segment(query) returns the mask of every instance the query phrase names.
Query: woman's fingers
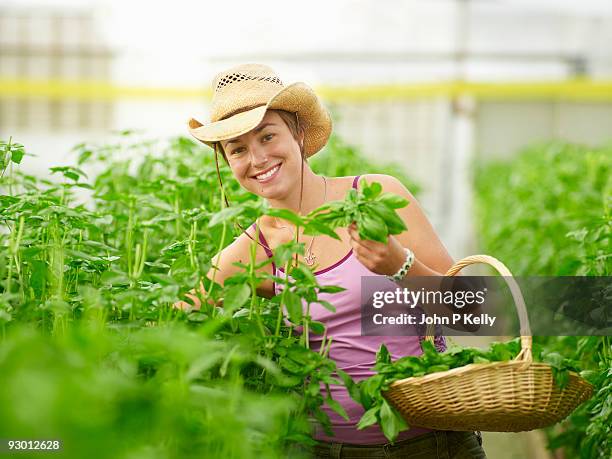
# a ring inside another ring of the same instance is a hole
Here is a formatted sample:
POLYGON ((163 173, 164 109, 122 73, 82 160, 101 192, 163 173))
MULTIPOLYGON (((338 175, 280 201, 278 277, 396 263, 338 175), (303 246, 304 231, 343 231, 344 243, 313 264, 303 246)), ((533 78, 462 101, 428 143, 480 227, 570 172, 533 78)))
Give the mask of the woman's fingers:
POLYGON ((199 298, 195 295, 188 293, 186 293, 185 296, 192 300, 194 303, 194 309, 199 310, 201 306, 201 302, 199 298))
MULTIPOLYGON (((198 310, 201 308, 201 302, 200 298, 196 294, 195 289, 191 289, 189 293, 185 293, 185 296, 193 301, 193 305, 189 303, 184 301, 180 301, 173 303, 173 307, 178 309, 185 310, 189 310, 193 309, 198 310)), ((205 296, 206 292, 203 284, 200 280, 199 289, 201 294, 205 296)))
POLYGON ((186 293, 185 296, 192 300, 193 304, 184 301, 180 301, 173 303, 173 307, 184 311, 187 310, 199 310, 201 307, 201 301, 197 296, 186 293))
POLYGON ((356 224, 352 223, 348 228, 348 231, 351 238, 354 242, 362 244, 363 242, 359 236, 356 224))
POLYGON ((377 250, 377 244, 382 244, 375 241, 364 240, 360 238, 355 222, 349 226, 348 230, 351 237, 351 240, 363 247, 364 249, 371 250, 377 250))
POLYGON ((192 305, 184 301, 179 301, 174 303, 173 304, 173 308, 179 309, 184 311, 189 309, 193 307, 192 305))

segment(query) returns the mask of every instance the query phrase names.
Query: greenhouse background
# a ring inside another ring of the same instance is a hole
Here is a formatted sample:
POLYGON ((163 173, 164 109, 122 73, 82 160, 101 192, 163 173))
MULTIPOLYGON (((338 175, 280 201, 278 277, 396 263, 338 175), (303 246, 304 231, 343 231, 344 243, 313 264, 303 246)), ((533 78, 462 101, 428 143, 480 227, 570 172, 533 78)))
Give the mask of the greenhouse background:
POLYGON ((457 258, 474 252, 467 170, 471 158, 507 157, 531 142, 558 139, 598 145, 610 140, 612 125, 612 5, 608 2, 504 1, 389 1, 383 9, 374 1, 314 2, 298 14, 274 1, 259 6, 245 2, 242 15, 236 15, 226 29, 213 18, 231 8, 179 0, 172 7, 135 1, 123 3, 103 2, 84 8, 77 2, 4 3, 0 17, 1 83, 0 130, 22 140, 38 158, 26 162, 23 167, 42 172, 64 160, 69 147, 85 139, 102 139, 111 130, 138 129, 155 136, 186 134, 185 120, 192 115, 206 116, 210 80, 221 69, 243 62, 269 63, 287 82, 302 80, 320 89, 334 115, 337 134, 369 155, 399 162, 425 189, 420 199, 450 252, 457 258), (147 21, 136 20, 144 7, 147 13, 147 21))
MULTIPOLYGON (((69 151, 79 142, 107 142, 113 132, 132 128, 145 138, 163 138, 187 134, 186 123, 190 116, 205 120, 211 93, 209 83, 216 73, 237 63, 254 62, 269 64, 287 82, 304 81, 317 89, 332 113, 337 136, 372 160, 395 162, 420 188, 418 199, 454 260, 479 252, 472 167, 490 160, 512 160, 522 149, 539 142, 568 141, 595 148, 611 145, 612 131, 612 3, 608 1, 496 0, 360 0, 314 1, 289 5, 282 1, 218 3, 177 0, 170 3, 99 0, 84 7, 80 1, 44 1, 4 1, 0 7, 0 137, 22 143, 33 156, 24 159, 20 170, 45 178, 51 166, 74 164, 76 156, 69 151)), ((484 434, 489 458, 554 457, 544 449, 543 436, 538 432, 515 434, 484 434)))

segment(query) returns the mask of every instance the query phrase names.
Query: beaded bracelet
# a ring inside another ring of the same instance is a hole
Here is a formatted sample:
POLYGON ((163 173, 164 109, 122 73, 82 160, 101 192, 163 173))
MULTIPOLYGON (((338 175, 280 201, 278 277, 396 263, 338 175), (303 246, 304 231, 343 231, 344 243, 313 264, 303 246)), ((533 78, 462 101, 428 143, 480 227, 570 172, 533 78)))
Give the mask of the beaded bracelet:
POLYGON ((404 263, 399 270, 395 274, 390 276, 385 276, 392 281, 397 282, 404 278, 411 267, 414 261, 415 257, 413 252, 409 248, 404 248, 406 255, 406 259, 404 263))

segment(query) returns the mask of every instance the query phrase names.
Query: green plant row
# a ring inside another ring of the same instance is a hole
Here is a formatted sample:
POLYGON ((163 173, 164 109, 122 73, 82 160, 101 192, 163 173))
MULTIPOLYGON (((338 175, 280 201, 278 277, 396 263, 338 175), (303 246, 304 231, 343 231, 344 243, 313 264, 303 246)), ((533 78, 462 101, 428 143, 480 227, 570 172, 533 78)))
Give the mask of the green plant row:
MULTIPOLYGON (((612 147, 592 148, 588 146, 556 142, 547 144, 534 145, 520 152, 512 160, 491 162, 475 169, 476 225, 481 251, 492 254, 503 261, 515 275, 611 276, 612 270, 612 147)), ((612 374, 612 340, 606 336, 572 336, 542 337, 534 336, 534 343, 549 352, 555 352, 574 361, 587 372, 589 381, 595 385, 595 395, 583 404, 562 423, 546 430, 551 450, 561 449, 566 457, 586 459, 607 458, 612 455, 612 387, 610 383, 612 374)), ((601 319, 608 322, 610 317, 605 315, 601 319)))
MULTIPOLYGON (((287 267, 285 278, 275 278, 289 287, 270 300, 257 295, 257 286, 269 276, 258 270, 271 261, 256 265, 253 244, 249 262, 223 286, 206 281, 206 293, 212 300, 223 300, 223 309, 205 303, 200 311, 178 311, 170 306, 204 278, 211 266, 211 259, 257 217, 268 211, 261 200, 241 189, 226 167, 220 169, 225 195, 219 188, 216 167, 210 150, 182 137, 165 141, 144 141, 128 130, 106 145, 79 144, 74 148, 75 165, 52 168, 48 179, 22 173, 17 166, 28 158, 27 149, 10 139, 0 144, 0 385, 4 388, 0 410, 0 430, 11 437, 60 437, 64 442, 65 457, 284 457, 293 446, 311 444, 311 417, 329 430, 329 419, 321 407, 325 402, 344 417, 344 409, 330 397, 329 385, 343 383, 335 375, 335 364, 328 356, 330 339, 319 349, 308 348, 308 331, 325 334, 324 325, 312 320, 301 304, 317 301, 317 293, 337 291, 336 287, 318 285, 311 271, 302 265, 289 263, 295 253, 303 252, 303 244, 289 243, 274 251, 276 264, 287 267), (282 305, 289 311, 288 324, 283 320, 282 305), (296 325, 305 326, 303 335, 293 332, 296 325), (224 208, 224 197, 230 198, 231 207, 224 208)), ((336 139, 321 156, 318 171, 330 176, 339 171, 351 175, 382 171, 336 139)))

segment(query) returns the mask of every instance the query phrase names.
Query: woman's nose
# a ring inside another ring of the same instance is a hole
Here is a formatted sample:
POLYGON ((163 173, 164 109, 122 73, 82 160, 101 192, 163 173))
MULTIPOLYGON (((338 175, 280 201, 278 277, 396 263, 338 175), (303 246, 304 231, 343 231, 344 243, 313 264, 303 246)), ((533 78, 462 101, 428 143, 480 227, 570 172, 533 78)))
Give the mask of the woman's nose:
POLYGON ((268 162, 267 154, 265 153, 265 149, 258 146, 256 146, 250 149, 251 155, 251 159, 252 165, 256 167, 263 166, 268 162))

